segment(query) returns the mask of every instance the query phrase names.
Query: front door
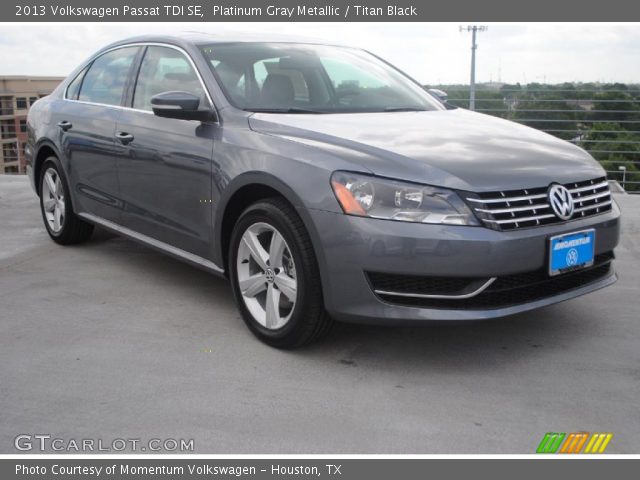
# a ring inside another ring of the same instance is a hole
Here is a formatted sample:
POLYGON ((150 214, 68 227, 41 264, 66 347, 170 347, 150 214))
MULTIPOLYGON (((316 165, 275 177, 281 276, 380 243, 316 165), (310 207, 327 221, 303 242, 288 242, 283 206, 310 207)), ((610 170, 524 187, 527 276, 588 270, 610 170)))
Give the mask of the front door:
POLYGON ((219 129, 218 125, 193 121, 162 118, 154 115, 151 108, 151 97, 161 92, 181 90, 200 96, 202 105, 210 106, 208 98, 191 62, 181 50, 162 46, 148 46, 142 60, 133 92, 132 109, 124 110, 118 120, 115 135, 116 141, 124 146, 124 153, 118 157, 121 198, 124 204, 122 224, 135 231, 201 257, 210 258, 212 234, 212 158, 214 138, 219 129))

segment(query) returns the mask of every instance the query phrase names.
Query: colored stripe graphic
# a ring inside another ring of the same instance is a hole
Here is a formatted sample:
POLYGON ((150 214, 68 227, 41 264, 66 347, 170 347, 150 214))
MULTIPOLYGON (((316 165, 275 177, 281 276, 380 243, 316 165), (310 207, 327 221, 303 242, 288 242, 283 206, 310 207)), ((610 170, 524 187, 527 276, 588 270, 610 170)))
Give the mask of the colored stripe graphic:
POLYGON ((560 451, 560 453, 576 454, 580 452, 584 444, 589 436, 589 434, 585 432, 578 432, 569 434, 560 451))
POLYGON ((612 433, 594 433, 586 447, 584 453, 592 453, 590 454, 599 453, 604 453, 613 435, 612 433))
POLYGON ((600 454, 604 453, 613 436, 613 433, 595 433, 592 435, 588 432, 577 432, 566 434, 567 433, 548 432, 544 436, 535 453, 551 454, 555 453, 566 454, 576 454, 580 453, 591 454, 600 454), (586 448, 582 449, 586 443, 586 448))
POLYGON ((566 433, 561 433, 549 432, 545 434, 537 449, 535 453, 555 453, 559 447, 565 437, 566 433))

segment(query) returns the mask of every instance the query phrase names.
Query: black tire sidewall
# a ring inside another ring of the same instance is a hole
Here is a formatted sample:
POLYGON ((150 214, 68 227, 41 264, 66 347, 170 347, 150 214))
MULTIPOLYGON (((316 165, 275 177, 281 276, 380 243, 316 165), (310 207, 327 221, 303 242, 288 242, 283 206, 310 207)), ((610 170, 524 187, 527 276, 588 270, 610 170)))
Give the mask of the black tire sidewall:
POLYGON ((286 214, 273 203, 261 202, 250 207, 242 214, 233 231, 230 244, 229 259, 230 278, 235 299, 244 321, 253 333, 266 342, 274 346, 287 346, 293 338, 298 336, 299 330, 304 328, 302 321, 306 311, 310 292, 309 263, 310 259, 304 257, 301 251, 300 242, 286 214), (284 326, 276 330, 267 329, 257 322, 247 308, 239 288, 237 272, 237 259, 238 247, 242 237, 247 228, 258 222, 266 223, 272 226, 282 234, 293 257, 296 269, 297 289, 297 298, 292 316, 284 326))

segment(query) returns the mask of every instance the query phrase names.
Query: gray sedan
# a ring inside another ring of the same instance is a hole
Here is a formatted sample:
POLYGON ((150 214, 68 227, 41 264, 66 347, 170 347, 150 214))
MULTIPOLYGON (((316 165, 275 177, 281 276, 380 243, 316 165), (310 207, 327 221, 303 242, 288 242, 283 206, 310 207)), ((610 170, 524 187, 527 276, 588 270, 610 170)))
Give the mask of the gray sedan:
POLYGON ((27 169, 40 200, 44 223, 53 241, 66 246, 88 240, 95 224, 126 236, 230 280, 239 309, 248 327, 260 340, 279 348, 295 348, 323 336, 334 320, 395 324, 494 318, 544 306, 606 287, 617 280, 611 265, 619 238, 619 209, 612 198, 603 168, 582 149, 544 133, 500 119, 452 107, 384 60, 360 49, 316 43, 223 38, 202 34, 151 36, 124 40, 104 48, 78 67, 51 95, 36 102, 28 116, 27 169))

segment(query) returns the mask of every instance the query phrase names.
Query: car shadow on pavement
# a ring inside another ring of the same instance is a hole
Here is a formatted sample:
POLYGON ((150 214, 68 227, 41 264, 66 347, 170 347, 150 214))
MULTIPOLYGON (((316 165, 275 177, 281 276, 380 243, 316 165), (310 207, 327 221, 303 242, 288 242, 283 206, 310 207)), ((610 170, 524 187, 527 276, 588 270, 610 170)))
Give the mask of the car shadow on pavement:
POLYGON ((418 369, 424 371, 432 369, 442 373, 454 371, 499 371, 501 367, 510 368, 515 364, 524 363, 571 349, 578 349, 581 341, 602 334, 598 321, 588 321, 589 309, 585 306, 577 306, 575 300, 570 304, 560 304, 533 311, 491 320, 458 322, 454 324, 432 323, 408 327, 373 326, 350 324, 338 324, 327 338, 320 344, 308 347, 306 354, 322 354, 322 350, 328 348, 341 353, 337 362, 344 366, 356 367, 369 364, 378 369, 388 370, 418 369))
MULTIPOLYGON (((457 370, 473 371, 498 368, 502 365, 510 365, 566 348, 601 333, 600 329, 605 328, 599 320, 597 303, 584 298, 533 311, 502 318, 482 321, 457 321, 453 324, 442 323, 428 323, 418 326, 377 326, 337 323, 328 337, 314 344, 292 351, 281 351, 277 354, 316 360, 321 363, 329 362, 345 368, 356 368, 368 365, 380 369, 436 368, 440 371, 457 370)), ((217 322, 236 322, 225 327, 238 331, 245 328, 236 307, 227 281, 146 247, 98 228, 91 241, 80 247, 91 249, 91 254, 103 257, 101 261, 121 262, 127 271, 139 272, 198 303, 199 309, 212 312, 211 317, 217 322)), ((215 335, 219 325, 202 323, 196 318, 194 328, 205 327, 204 335, 215 335)), ((246 342, 259 342, 248 333, 246 342)), ((272 349, 261 344, 259 348, 272 349)))

